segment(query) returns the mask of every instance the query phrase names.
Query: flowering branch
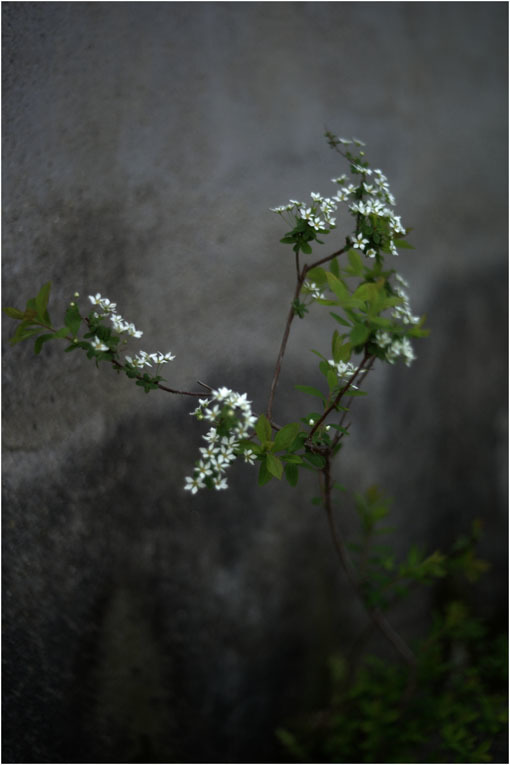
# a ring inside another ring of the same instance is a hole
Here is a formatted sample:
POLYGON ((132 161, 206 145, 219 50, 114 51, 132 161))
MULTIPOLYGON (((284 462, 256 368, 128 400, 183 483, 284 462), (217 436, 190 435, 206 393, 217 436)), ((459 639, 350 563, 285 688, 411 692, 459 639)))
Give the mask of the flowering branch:
POLYGON ((210 424, 191 475, 186 477, 184 489, 195 495, 200 489, 227 489, 227 470, 239 456, 249 465, 259 464, 259 485, 284 477, 294 487, 303 468, 317 472, 329 528, 342 568, 377 626, 411 668, 414 664, 413 653, 388 622, 380 607, 374 607, 365 596, 365 582, 357 574, 333 519, 331 463, 351 425, 344 426, 351 404, 344 406, 344 399, 366 394, 358 388, 377 360, 391 364, 401 359, 409 366, 415 358, 411 340, 425 335, 423 320, 412 314, 405 280, 393 269, 385 266, 385 255, 397 256, 399 249, 413 249, 406 239, 407 231, 393 209, 395 202, 385 175, 378 169, 370 169, 359 139, 344 139, 327 132, 328 143, 348 162, 352 179, 349 183, 346 174, 331 179, 337 190, 331 198, 312 191, 310 203, 296 201, 271 209, 285 220, 290 228, 280 242, 291 245, 295 256, 296 281, 271 382, 266 414, 254 415, 246 393, 238 393, 225 386, 215 389, 199 382, 206 392, 187 391, 170 387, 159 373, 162 366, 176 359, 173 353, 139 351, 120 357, 119 352, 130 339, 139 340, 144 333, 117 313, 116 304, 98 294, 88 296, 93 309, 83 317, 74 299, 68 306, 61 329, 53 326, 47 309, 51 283, 45 284, 34 299, 29 300, 24 311, 9 307, 3 310, 19 323, 10 344, 34 338, 36 354, 49 340, 62 339, 68 343, 66 352, 82 349, 96 364, 106 361, 148 392, 155 389, 200 399, 191 415, 210 424), (273 422, 274 401, 294 317, 304 318, 313 304, 334 308, 330 312, 336 327, 331 338, 331 359, 317 351, 319 369, 327 385, 327 391, 306 385, 296 386, 298 390, 321 401, 321 412, 309 412, 282 426, 273 422), (329 235, 336 227, 334 213, 343 202, 354 219, 353 231, 346 237, 344 246, 301 266, 300 255, 311 256, 314 244, 325 244, 318 236, 329 235), (356 153, 341 147, 355 146, 356 153))

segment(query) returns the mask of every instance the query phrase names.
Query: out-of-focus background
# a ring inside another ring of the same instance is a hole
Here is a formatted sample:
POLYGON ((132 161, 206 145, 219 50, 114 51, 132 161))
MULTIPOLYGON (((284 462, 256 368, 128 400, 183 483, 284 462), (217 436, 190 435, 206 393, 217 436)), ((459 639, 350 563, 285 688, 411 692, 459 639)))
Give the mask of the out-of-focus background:
MULTIPOLYGON (((294 282, 292 250, 278 242, 287 229, 269 208, 315 191, 332 194, 330 179, 347 169, 323 140, 324 129, 364 139, 371 164, 385 171, 416 250, 403 251, 396 266, 410 282, 413 312, 427 314, 431 336, 415 344, 416 363, 374 370, 366 399, 355 404, 352 431, 338 464, 338 479, 353 491, 376 483, 392 496, 397 548, 445 549, 479 517, 485 526, 481 554, 492 565, 488 574, 468 595, 494 630, 506 624, 507 398, 507 7, 505 3, 2 3, 3 10, 3 305, 22 306, 48 279, 53 283, 50 311, 57 320, 76 290, 84 297, 98 291, 118 303, 118 311, 144 331, 141 349, 176 353, 167 375, 172 386, 193 390, 197 379, 247 392, 257 411, 263 411, 294 282)), ((31 344, 6 345, 15 323, 4 317, 3 414, 3 554, 4 762, 270 762, 275 756, 274 730, 298 702, 321 692, 327 655, 343 649, 366 622, 337 565, 324 516, 310 501, 317 489, 304 478, 297 491, 275 482, 258 491, 255 469, 233 467, 230 491, 189 495, 182 487, 194 461, 203 428, 188 416, 194 401, 157 392, 147 395, 125 378, 51 343, 35 358, 31 344)), ((312 348, 328 353, 331 319, 317 307, 293 328, 274 418, 295 420, 310 404, 293 386, 318 380, 312 348)), ((429 622, 434 593, 395 613, 393 622, 409 641, 429 622)), ((336 510, 345 531, 356 525, 348 497, 336 510)), ((343 245, 346 231, 336 230, 317 255, 343 245)))

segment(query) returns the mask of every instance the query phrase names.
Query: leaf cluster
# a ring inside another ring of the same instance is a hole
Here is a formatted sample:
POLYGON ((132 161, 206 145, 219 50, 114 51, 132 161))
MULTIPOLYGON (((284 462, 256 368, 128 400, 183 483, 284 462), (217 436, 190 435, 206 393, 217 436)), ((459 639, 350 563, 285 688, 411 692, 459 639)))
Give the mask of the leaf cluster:
POLYGON ((417 665, 416 686, 413 695, 405 701, 408 681, 405 667, 369 655, 364 657, 355 672, 351 661, 339 656, 330 657, 330 685, 327 697, 319 712, 305 710, 301 717, 276 732, 286 756, 297 762, 439 762, 477 763, 491 762, 494 745, 507 729, 508 720, 507 707, 508 646, 506 636, 491 636, 483 622, 470 614, 464 603, 452 601, 437 615, 427 635, 416 648, 417 665))
POLYGON ((2 308, 5 314, 19 323, 14 333, 9 340, 10 345, 14 345, 28 339, 35 338, 34 351, 39 354, 44 343, 53 339, 66 337, 71 330, 66 326, 58 330, 53 328, 48 309, 48 304, 51 287, 51 282, 47 282, 41 288, 35 297, 28 300, 24 311, 11 307, 2 308))
MULTIPOLYGON (((321 244, 325 243, 318 238, 318 232, 304 219, 300 218, 296 220, 296 224, 293 229, 286 234, 279 242, 293 245, 292 249, 298 255, 300 251, 306 254, 312 254, 312 247, 310 243, 315 241, 321 244)), ((322 234, 330 233, 327 231, 322 231, 322 234)))
POLYGON ((249 439, 242 441, 243 449, 250 448, 260 462, 258 480, 259 485, 265 485, 274 478, 281 480, 284 476, 290 486, 295 487, 298 482, 300 469, 313 470, 322 469, 325 464, 325 457, 316 451, 313 446, 308 444, 309 433, 303 430, 299 422, 290 423, 277 430, 273 439, 273 428, 266 416, 262 413, 255 424, 255 435, 257 440, 249 439))

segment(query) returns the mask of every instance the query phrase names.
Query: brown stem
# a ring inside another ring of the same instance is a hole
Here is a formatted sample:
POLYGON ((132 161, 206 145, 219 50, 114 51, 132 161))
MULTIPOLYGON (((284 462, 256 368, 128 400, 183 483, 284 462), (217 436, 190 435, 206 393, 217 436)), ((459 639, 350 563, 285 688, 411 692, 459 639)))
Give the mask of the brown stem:
POLYGON ((292 304, 288 314, 283 336, 278 355, 273 376, 267 408, 266 415, 268 420, 272 421, 272 409, 276 390, 281 370, 282 361, 284 356, 292 322, 295 314, 294 303, 297 300, 307 273, 308 267, 305 265, 302 272, 298 277, 292 304))
POLYGON ((298 300, 300 292, 307 275, 308 271, 325 263, 340 255, 348 249, 350 245, 346 244, 343 248, 317 261, 310 266, 305 264, 300 273, 299 264, 299 253, 296 253, 296 261, 297 281, 296 286, 291 307, 288 314, 284 331, 276 363, 271 385, 269 398, 266 413, 268 420, 271 421, 273 404, 281 370, 282 361, 285 353, 291 326, 295 314, 294 305, 295 301, 298 300))
MULTIPOLYGON (((359 381, 360 387, 363 382, 371 369, 374 363, 376 357, 372 356, 369 362, 366 367, 362 371, 363 375, 359 381)), ((354 399, 351 399, 338 424, 342 427, 352 407, 354 399)), ((345 434, 339 431, 335 437, 332 445, 333 449, 335 448, 343 436, 345 434)), ((348 424, 345 429, 347 429, 351 426, 348 424)))
MULTIPOLYGON (((209 393, 197 392, 192 392, 173 389, 163 385, 161 383, 157 383, 157 387, 161 390, 171 393, 180 395, 184 395, 194 397, 207 397, 209 393)), ((112 365, 121 370, 125 370, 125 367, 121 363, 114 359, 111 360, 112 365)), ((140 380, 143 380, 142 374, 135 377, 140 380)), ((200 385, 202 385, 210 390, 209 386, 207 386, 199 381, 198 381, 200 385)))
POLYGON ((348 242, 344 247, 337 251, 317 261, 310 266, 307 267, 307 270, 310 270, 319 266, 329 261, 342 254, 352 246, 348 242))
POLYGON ((366 351, 363 358, 355 372, 339 392, 330 406, 326 408, 326 409, 322 415, 315 423, 308 437, 308 442, 312 439, 314 434, 320 426, 326 419, 333 410, 336 410, 342 397, 355 381, 357 376, 362 372, 366 361, 371 358, 366 351))
POLYGON ((364 604, 371 618, 375 624, 397 651, 409 667, 411 671, 406 695, 410 694, 414 686, 416 666, 416 659, 413 653, 402 638, 390 624, 380 609, 370 609, 365 603, 361 587, 361 583, 358 579, 354 568, 347 551, 345 543, 338 531, 335 524, 331 499, 331 488, 330 459, 327 455, 325 465, 322 469, 323 481, 323 499, 332 540, 342 566, 351 584, 364 604))

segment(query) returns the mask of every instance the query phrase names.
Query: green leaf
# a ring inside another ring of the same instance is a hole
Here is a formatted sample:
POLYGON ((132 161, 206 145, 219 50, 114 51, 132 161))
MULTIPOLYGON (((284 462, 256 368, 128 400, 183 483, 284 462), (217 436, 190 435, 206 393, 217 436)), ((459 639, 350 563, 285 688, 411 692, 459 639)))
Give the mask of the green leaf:
POLYGON ((346 362, 350 360, 352 350, 351 343, 342 341, 344 340, 339 335, 335 330, 334 336, 333 334, 332 349, 333 359, 336 364, 340 361, 346 362))
POLYGON ((348 251, 347 255, 349 262, 349 268, 344 270, 350 275, 357 276, 362 276, 364 272, 365 267, 362 259, 360 255, 356 249, 352 249, 348 251))
MULTIPOLYGON (((282 458, 286 463, 298 465, 304 464, 302 458, 298 454, 288 453, 284 455, 282 458)), ((296 448, 301 448, 302 444, 300 442, 296 448)), ((305 435, 306 438, 306 434, 305 435)))
POLYGON ((271 426, 265 414, 261 414, 258 419, 255 425, 255 431, 261 443, 263 443, 267 441, 271 441, 271 435, 272 431, 271 426))
POLYGON ((323 393, 319 390, 313 386, 301 385, 295 385, 294 387, 298 390, 309 395, 316 396, 320 398, 324 401, 325 397, 323 393))
POLYGON ((371 332, 370 328, 363 324, 356 324, 352 330, 350 334, 350 338, 352 346, 356 347, 362 345, 367 341, 369 337, 371 332))
POLYGON ((54 333, 55 338, 66 338, 69 333, 69 329, 66 327, 64 327, 54 333))
POLYGON ((30 320, 26 320, 19 324, 13 336, 9 339, 9 343, 13 345, 17 343, 30 338, 37 334, 39 334, 45 330, 41 327, 34 326, 30 320))
POLYGON ((299 469, 297 464, 289 463, 285 465, 285 475, 288 482, 293 487, 297 485, 299 476, 299 469))
POLYGON ((73 337, 77 336, 81 323, 82 319, 79 313, 78 306, 74 303, 68 306, 65 316, 65 322, 66 326, 73 337))
POLYGON ((298 300, 294 300, 292 304, 293 309, 295 314, 299 316, 299 318, 304 318, 305 314, 308 313, 308 307, 303 303, 298 300))
POLYGON ((4 307, 2 310, 10 317, 17 320, 23 320, 25 317, 25 313, 15 308, 9 307, 4 307))
POLYGON ((278 479, 281 479, 283 472, 283 464, 279 457, 269 452, 266 456, 266 466, 269 473, 278 479))
POLYGON ((330 312, 330 315, 338 322, 342 325, 350 328, 351 324, 343 318, 336 314, 337 313, 330 312))
POLYGON ((28 314, 31 314, 31 318, 35 318, 37 311, 36 303, 34 298, 30 298, 32 299, 27 300, 26 306, 26 310, 27 318, 29 318, 28 314))
POLYGON ((314 283, 319 286, 321 286, 326 283, 327 279, 326 276, 326 272, 323 268, 319 267, 314 268, 310 269, 306 272, 306 279, 314 283))
POLYGON ((338 260, 339 259, 335 258, 330 262, 330 270, 338 279, 340 275, 339 263, 338 265, 338 260))
POLYGON ((371 302, 377 298, 379 292, 383 285, 383 281, 377 283, 371 282, 366 282, 362 284, 357 288, 353 294, 353 296, 361 301, 366 302, 371 302))
POLYGON ((340 279, 330 272, 326 272, 327 279, 330 289, 335 293, 339 300, 339 303, 341 306, 345 305, 350 304, 351 296, 349 291, 340 279))
POLYGON ((45 334, 38 337, 35 342, 34 349, 35 354, 39 354, 44 343, 50 340, 55 339, 56 335, 53 333, 49 334, 45 334))
POLYGON ((331 392, 336 388, 338 380, 337 377, 336 373, 331 368, 327 371, 326 377, 330 391, 331 392))
POLYGON ((279 430, 275 436, 273 450, 278 451, 284 450, 290 447, 294 441, 300 429, 299 423, 289 423, 279 430))
POLYGON ((266 459, 261 461, 259 470, 258 481, 258 485, 263 485, 267 484, 271 479, 272 481, 273 475, 269 471, 266 464, 266 459))
POLYGON ((35 305, 38 319, 43 322, 47 322, 49 318, 47 311, 47 306, 49 298, 51 287, 51 282, 47 282, 47 283, 43 285, 35 299, 35 305))
POLYGON ((307 452, 304 456, 306 460, 308 460, 314 467, 323 468, 326 463, 325 458, 320 455, 311 452, 307 452))
POLYGON ((404 249, 415 249, 415 247, 405 240, 403 239, 394 239, 394 243, 397 248, 404 249))

